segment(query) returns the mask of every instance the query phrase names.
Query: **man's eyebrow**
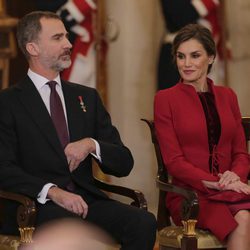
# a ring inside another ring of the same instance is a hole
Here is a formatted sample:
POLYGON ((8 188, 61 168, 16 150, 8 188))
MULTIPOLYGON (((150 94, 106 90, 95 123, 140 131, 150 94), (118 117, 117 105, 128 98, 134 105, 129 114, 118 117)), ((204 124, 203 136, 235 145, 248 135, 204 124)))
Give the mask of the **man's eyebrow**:
POLYGON ((53 34, 52 37, 60 37, 64 35, 63 33, 55 33, 57 34, 53 34))
POLYGON ((53 35, 52 34, 52 38, 61 37, 66 36, 68 38, 69 37, 69 33, 68 32, 66 33, 57 33, 53 35))

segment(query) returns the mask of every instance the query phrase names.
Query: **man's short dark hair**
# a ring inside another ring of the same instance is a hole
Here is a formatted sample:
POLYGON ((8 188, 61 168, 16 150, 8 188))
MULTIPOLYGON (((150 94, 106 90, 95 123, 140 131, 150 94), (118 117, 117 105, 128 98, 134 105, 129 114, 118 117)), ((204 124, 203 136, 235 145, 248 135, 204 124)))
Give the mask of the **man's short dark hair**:
POLYGON ((46 11, 34 11, 24 16, 19 22, 17 28, 17 39, 18 45, 22 52, 23 52, 27 59, 29 58, 29 54, 27 50, 26 49, 26 44, 30 42, 33 42, 38 40, 39 33, 41 32, 42 27, 40 22, 41 18, 56 19, 61 20, 60 17, 56 14, 52 12, 46 11))

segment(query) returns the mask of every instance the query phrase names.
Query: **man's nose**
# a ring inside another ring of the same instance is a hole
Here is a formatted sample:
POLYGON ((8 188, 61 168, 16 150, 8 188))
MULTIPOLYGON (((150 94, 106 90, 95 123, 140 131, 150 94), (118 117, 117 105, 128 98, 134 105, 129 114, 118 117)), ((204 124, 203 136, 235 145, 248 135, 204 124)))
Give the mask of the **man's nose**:
POLYGON ((72 45, 68 38, 66 38, 65 44, 65 48, 66 47, 70 49, 72 48, 72 45))

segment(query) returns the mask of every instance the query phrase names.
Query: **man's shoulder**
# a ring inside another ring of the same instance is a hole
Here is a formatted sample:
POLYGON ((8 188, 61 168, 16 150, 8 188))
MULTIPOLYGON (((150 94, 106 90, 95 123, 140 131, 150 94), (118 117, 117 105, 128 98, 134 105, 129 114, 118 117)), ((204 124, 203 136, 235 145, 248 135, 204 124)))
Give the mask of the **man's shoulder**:
POLYGON ((11 84, 8 88, 1 90, 0 91, 0 98, 5 98, 3 97, 10 98, 16 98, 16 96, 21 90, 26 88, 26 86, 30 84, 31 80, 26 76, 14 84, 11 84))
POLYGON ((93 93, 98 91, 94 88, 88 86, 75 83, 63 80, 62 81, 62 85, 63 85, 74 90, 87 92, 91 92, 93 93))
POLYGON ((15 93, 18 88, 19 84, 14 84, 16 85, 13 85, 5 89, 0 90, 0 98, 10 98, 10 97, 15 95, 15 93))

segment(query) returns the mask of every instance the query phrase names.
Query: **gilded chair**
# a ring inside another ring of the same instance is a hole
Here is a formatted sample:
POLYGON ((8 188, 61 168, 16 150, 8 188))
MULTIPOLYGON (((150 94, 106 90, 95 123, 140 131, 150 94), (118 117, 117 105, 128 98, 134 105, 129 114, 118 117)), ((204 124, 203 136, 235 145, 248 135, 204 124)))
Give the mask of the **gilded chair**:
MULTIPOLYGON (((15 250, 25 248, 32 244, 32 235, 35 228, 36 209, 35 202, 29 198, 23 195, 8 192, 0 190, 0 230, 1 228, 2 215, 1 210, 4 205, 3 200, 10 200, 18 202, 20 204, 17 210, 17 223, 19 228, 20 236, 6 235, 0 234, 0 250, 15 250)), ((130 204, 139 208, 147 210, 147 203, 145 199, 143 194, 139 191, 131 189, 126 187, 113 185, 102 181, 96 178, 95 179, 95 184, 101 189, 106 192, 112 193, 130 198, 132 200, 130 204)), ((120 249, 118 244, 114 246, 107 246, 107 250, 111 250, 120 249)))
MULTIPOLYGON (((150 129, 152 143, 153 143, 156 156, 158 169, 157 174, 156 183, 159 189, 159 198, 157 216, 158 232, 159 250, 175 250, 179 249, 184 250, 194 250, 201 249, 206 250, 210 249, 217 250, 225 250, 226 246, 221 243, 213 234, 208 231, 202 230, 195 227, 197 220, 199 209, 199 205, 197 195, 194 191, 181 188, 172 184, 171 181, 171 176, 169 176, 164 165, 159 145, 155 132, 154 120, 140 119, 146 123, 150 129), (166 192, 172 192, 177 193, 183 196, 184 200, 181 206, 181 215, 183 226, 176 226, 172 224, 169 212, 166 207, 165 202, 166 192)), ((250 117, 242 117, 242 124, 245 132, 247 144, 250 141, 250 117)))

